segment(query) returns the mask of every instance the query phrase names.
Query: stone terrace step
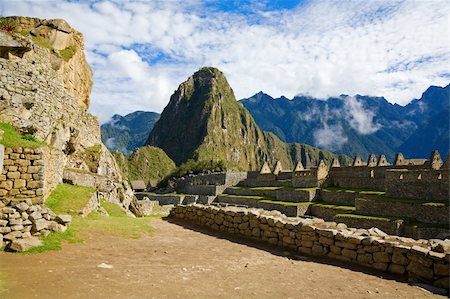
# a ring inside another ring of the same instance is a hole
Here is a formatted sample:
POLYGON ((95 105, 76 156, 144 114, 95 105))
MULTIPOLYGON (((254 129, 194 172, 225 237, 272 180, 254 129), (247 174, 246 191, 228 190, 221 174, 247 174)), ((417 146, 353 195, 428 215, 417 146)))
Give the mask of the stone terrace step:
POLYGON ((285 202, 277 201, 272 198, 259 196, 246 196, 232 195, 222 194, 217 197, 215 201, 217 203, 226 203, 232 205, 242 205, 247 206, 251 208, 259 208, 267 210, 275 210, 279 211, 289 217, 295 217, 302 216, 306 214, 309 208, 310 202, 297 203, 285 202))
POLYGON ((225 194, 243 196, 258 196, 271 197, 275 197, 276 195, 276 191, 283 187, 266 187, 256 188, 258 187, 253 188, 237 187, 228 187, 224 192, 225 194))
POLYGON ((319 188, 303 188, 281 187, 255 187, 251 188, 239 187, 230 187, 225 190, 225 194, 233 195, 246 196, 260 196, 276 198, 276 200, 280 201, 289 202, 306 202, 313 201, 316 197, 317 192, 319 188))
POLYGON ((309 214, 316 217, 321 218, 327 221, 334 221, 335 215, 340 214, 350 214, 355 212, 355 207, 351 206, 336 205, 332 205, 324 203, 315 203, 310 206, 309 214))
POLYGON ((332 188, 321 189, 319 196, 320 200, 331 204, 341 205, 354 206, 355 204, 355 200, 357 197, 364 198, 379 195, 384 195, 386 192, 372 190, 354 189, 343 189, 331 187, 332 188))
POLYGON ((388 197, 380 196, 381 197, 361 198, 357 198, 355 201, 356 213, 360 214, 369 215, 389 216, 403 218, 413 218, 420 222, 428 223, 445 224, 449 223, 450 208, 448 204, 437 202, 418 201, 410 200, 392 199, 388 197))

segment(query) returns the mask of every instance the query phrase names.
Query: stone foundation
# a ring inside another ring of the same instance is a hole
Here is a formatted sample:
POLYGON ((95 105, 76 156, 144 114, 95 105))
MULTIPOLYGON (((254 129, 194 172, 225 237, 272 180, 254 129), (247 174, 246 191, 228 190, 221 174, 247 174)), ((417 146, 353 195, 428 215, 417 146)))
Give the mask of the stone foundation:
POLYGON ((341 224, 337 225, 333 222, 325 222, 319 219, 302 219, 290 220, 278 213, 240 208, 219 208, 211 206, 194 205, 186 206, 178 205, 171 210, 170 217, 186 220, 215 230, 259 240, 272 244, 285 247, 303 254, 326 257, 342 261, 354 263, 379 270, 416 278, 440 288, 449 289, 449 277, 450 245, 448 241, 432 240, 417 240, 387 235, 376 229, 351 229, 341 224))

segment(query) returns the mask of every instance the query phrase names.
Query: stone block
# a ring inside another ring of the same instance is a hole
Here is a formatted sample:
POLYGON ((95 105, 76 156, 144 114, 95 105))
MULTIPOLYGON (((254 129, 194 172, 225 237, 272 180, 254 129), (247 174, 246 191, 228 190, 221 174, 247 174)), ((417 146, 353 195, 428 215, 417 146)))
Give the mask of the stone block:
POLYGON ((403 275, 405 272, 405 267, 403 265, 395 264, 394 265, 393 263, 389 265, 388 270, 388 271, 392 273, 397 274, 403 275))
POLYGON ((13 208, 9 207, 3 207, 1 211, 2 213, 9 214, 15 213, 17 211, 13 208))
POLYGON ((355 250, 357 249, 357 244, 349 243, 341 241, 335 241, 335 244, 336 246, 348 249, 355 250))
POLYGON ((376 252, 374 253, 373 254, 373 258, 375 262, 380 263, 390 263, 391 261, 391 255, 385 252, 376 252))
POLYGON ((5 227, 8 223, 8 221, 6 220, 0 220, 0 227, 5 227))
POLYGON ((11 226, 11 230, 14 231, 21 231, 24 227, 24 226, 20 224, 21 225, 15 225, 11 226))
POLYGON ((325 255, 327 252, 327 251, 323 246, 315 244, 311 249, 311 253, 314 255, 319 256, 325 255))
POLYGON ((3 236, 4 240, 8 240, 11 241, 17 238, 21 237, 22 233, 19 231, 13 231, 3 236))
POLYGON ((409 260, 415 261, 425 266, 426 267, 430 267, 433 263, 432 259, 429 258, 421 255, 413 254, 409 254, 407 255, 409 260))
POLYGON ((319 239, 319 243, 326 245, 328 245, 329 246, 334 244, 334 238, 324 237, 326 236, 320 236, 319 239))
POLYGON ((28 204, 24 202, 19 202, 21 203, 16 204, 15 207, 18 211, 23 212, 28 210, 29 206, 28 204))
POLYGON ((26 186, 26 180, 22 179, 15 179, 14 182, 13 188, 18 189, 25 188, 26 186))
POLYGON ((356 260, 357 256, 357 252, 354 250, 352 250, 345 248, 342 251, 342 255, 346 257, 351 259, 352 260, 356 260))
POLYGON ((41 167, 37 166, 28 166, 27 171, 27 173, 34 174, 40 173, 39 172, 39 168, 41 167))
POLYGON ((46 220, 41 218, 41 219, 36 219, 32 225, 32 231, 34 232, 38 232, 44 229, 47 229, 48 225, 46 220))
POLYGON ((376 262, 372 264, 372 267, 378 270, 385 271, 386 271, 388 267, 388 263, 384 263, 376 262))
POLYGON ((433 285, 437 287, 442 288, 447 290, 450 289, 450 277, 448 276, 435 280, 437 281, 434 281, 433 285))
POLYGON ((406 265, 408 264, 408 260, 405 255, 399 252, 394 251, 393 255, 392 256, 392 262, 399 265, 406 265))
POLYGON ((41 182, 37 181, 28 181, 27 184, 27 188, 32 189, 37 189, 43 187, 41 182))
POLYGON ((438 276, 449 276, 450 274, 449 264, 446 264, 434 263, 433 267, 434 271, 434 274, 438 276))
POLYGON ((21 174, 19 173, 21 172, 8 172, 7 174, 7 178, 12 179, 19 179, 21 174))
POLYGON ((333 246, 330 246, 330 251, 336 255, 340 255, 342 251, 343 250, 339 247, 335 246, 331 245, 333 246))
POLYGON ((0 189, 11 190, 13 187, 13 181, 9 180, 7 181, 2 181, 0 184, 0 189))
POLYGON ((9 250, 21 252, 26 251, 34 247, 41 246, 43 242, 39 239, 35 237, 24 238, 14 240, 9 246, 9 250))
POLYGON ((11 232, 11 228, 8 226, 4 227, 0 227, 0 233, 2 234, 6 234, 11 232))
POLYGON ((414 261, 411 261, 407 267, 407 271, 411 273, 416 276, 429 280, 432 280, 433 278, 433 271, 431 268, 427 267, 426 267, 422 264, 418 262, 413 260, 414 261))
POLYGON ((21 218, 14 218, 16 219, 11 219, 9 220, 9 224, 10 226, 17 225, 21 225, 23 221, 21 218))
POLYGON ((40 212, 36 211, 35 211, 29 214, 29 220, 34 221, 38 220, 36 219, 40 219, 42 218, 42 214, 40 212))
POLYGON ((363 254, 358 254, 357 259, 358 262, 364 264, 369 264, 373 262, 373 258, 372 254, 368 253, 361 253, 363 254))

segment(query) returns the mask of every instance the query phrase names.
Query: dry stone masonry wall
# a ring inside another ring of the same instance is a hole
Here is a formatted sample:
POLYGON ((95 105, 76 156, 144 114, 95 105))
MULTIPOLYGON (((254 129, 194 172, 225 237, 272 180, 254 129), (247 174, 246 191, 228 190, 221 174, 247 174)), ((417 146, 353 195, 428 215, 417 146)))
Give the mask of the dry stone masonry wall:
POLYGON ((193 205, 186 206, 178 205, 171 210, 170 216, 192 222, 215 230, 259 240, 272 244, 285 247, 303 254, 326 257, 342 261, 355 263, 379 270, 416 278, 440 288, 449 289, 449 275, 450 245, 449 241, 435 240, 416 240, 394 236, 390 236, 377 229, 354 229, 332 222, 325 222, 320 219, 299 219, 291 220, 277 213, 260 210, 251 210, 240 208, 220 208, 211 206, 193 205))
POLYGON ((6 148, 5 151, 3 163, 4 165, 2 173, 0 175, 0 198, 27 198, 31 199, 35 202, 39 201, 43 196, 44 192, 44 173, 43 152, 42 148, 35 149, 19 147, 15 149, 10 148, 6 148))

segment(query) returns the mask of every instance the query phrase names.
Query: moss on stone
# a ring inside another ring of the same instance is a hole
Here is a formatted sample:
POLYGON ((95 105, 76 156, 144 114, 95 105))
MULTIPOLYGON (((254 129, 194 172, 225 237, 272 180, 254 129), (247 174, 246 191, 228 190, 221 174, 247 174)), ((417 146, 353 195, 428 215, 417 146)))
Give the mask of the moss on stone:
POLYGON ((76 46, 75 45, 71 45, 64 49, 59 51, 60 56, 63 60, 68 61, 74 56, 77 50, 76 46))
POLYGON ((53 48, 51 44, 44 38, 41 36, 33 36, 32 39, 35 43, 42 47, 52 50, 53 48))
POLYGON ((101 151, 102 149, 100 144, 89 147, 83 153, 83 157, 84 161, 89 168, 90 172, 96 173, 98 169, 99 165, 100 155, 101 157, 101 151))

